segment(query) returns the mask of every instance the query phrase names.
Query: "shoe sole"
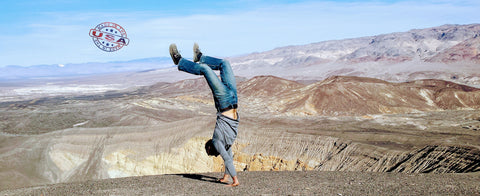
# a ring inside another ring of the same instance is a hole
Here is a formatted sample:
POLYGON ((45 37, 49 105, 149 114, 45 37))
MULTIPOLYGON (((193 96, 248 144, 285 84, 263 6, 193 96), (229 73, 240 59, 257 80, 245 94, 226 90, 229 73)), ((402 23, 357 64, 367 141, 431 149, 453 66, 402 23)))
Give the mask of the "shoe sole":
POLYGON ((201 59, 198 59, 198 55, 196 51, 200 51, 199 46, 196 42, 195 44, 194 42, 193 51, 194 55, 193 53, 194 62, 197 62, 201 59))
POLYGON ((172 60, 173 60, 175 65, 179 64, 177 63, 179 62, 175 62, 174 58, 175 60, 174 54, 179 54, 179 53, 175 44, 171 44, 169 47, 170 57, 171 55, 172 60))

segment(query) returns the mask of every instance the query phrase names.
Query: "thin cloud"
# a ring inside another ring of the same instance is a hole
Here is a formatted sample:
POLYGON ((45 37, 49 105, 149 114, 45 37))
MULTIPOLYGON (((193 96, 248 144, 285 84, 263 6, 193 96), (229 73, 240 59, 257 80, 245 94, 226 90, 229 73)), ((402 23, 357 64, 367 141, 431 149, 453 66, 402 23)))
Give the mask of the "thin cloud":
POLYGON ((169 15, 150 11, 116 12, 48 12, 43 19, 27 26, 28 32, 17 36, 0 34, 2 66, 12 64, 24 65, 43 64, 58 64, 122 60, 150 57, 168 56, 168 44, 177 43, 183 55, 191 58, 191 45, 195 42, 199 42, 203 50, 215 56, 230 56, 268 50, 281 46, 305 44, 327 40, 350 38, 410 30, 414 28, 424 28, 446 24, 465 24, 478 22, 480 3, 473 1, 399 1, 389 2, 369 1, 365 2, 355 1, 341 2, 324 1, 320 2, 307 2, 283 4, 260 4, 263 6, 217 14, 213 12, 189 15, 169 15), (130 45, 114 53, 107 53, 96 48, 88 34, 89 29, 104 21, 116 22, 125 28, 131 41, 130 45))

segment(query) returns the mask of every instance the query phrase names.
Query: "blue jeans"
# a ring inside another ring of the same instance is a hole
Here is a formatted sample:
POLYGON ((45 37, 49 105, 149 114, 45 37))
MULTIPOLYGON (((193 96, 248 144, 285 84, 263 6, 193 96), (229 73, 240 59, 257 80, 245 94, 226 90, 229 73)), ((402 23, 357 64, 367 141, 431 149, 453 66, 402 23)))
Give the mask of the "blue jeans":
POLYGON ((182 57, 178 65, 178 69, 185 72, 197 75, 203 75, 205 78, 212 92, 215 103, 215 106, 218 112, 226 111, 230 109, 237 108, 237 91, 235 78, 230 63, 226 60, 216 58, 202 55, 200 59, 199 63, 192 62, 182 57), (216 74, 213 70, 220 70, 220 80, 216 74))

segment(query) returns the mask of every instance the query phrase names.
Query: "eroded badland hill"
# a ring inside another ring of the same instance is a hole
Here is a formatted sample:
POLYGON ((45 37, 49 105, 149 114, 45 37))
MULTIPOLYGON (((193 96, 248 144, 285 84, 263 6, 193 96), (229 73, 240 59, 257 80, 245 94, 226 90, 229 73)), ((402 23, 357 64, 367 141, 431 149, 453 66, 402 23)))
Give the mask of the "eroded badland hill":
MULTIPOLYGON (((480 89, 439 80, 424 80, 401 83, 391 83, 376 79, 355 77, 332 77, 325 80, 307 85, 271 76, 260 76, 247 80, 238 77, 241 129, 234 148, 236 169, 243 171, 292 171, 296 170, 397 172, 416 173, 459 173, 480 171, 480 114, 479 109, 480 89)), ((12 187, 41 184, 159 174, 217 172, 222 170, 222 159, 207 157, 203 149, 203 144, 211 135, 214 127, 215 113, 210 92, 203 78, 170 83, 162 83, 130 92, 94 96, 60 97, 2 104, 2 141, 0 163, 2 167, 0 173, 2 187, 12 187)))

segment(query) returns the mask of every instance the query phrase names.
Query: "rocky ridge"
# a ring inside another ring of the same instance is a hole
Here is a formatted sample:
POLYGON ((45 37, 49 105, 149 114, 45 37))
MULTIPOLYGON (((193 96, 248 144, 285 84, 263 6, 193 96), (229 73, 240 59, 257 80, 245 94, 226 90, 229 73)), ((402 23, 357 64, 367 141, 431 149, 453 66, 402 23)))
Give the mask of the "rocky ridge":
POLYGON ((415 29, 409 31, 350 39, 327 41, 297 46, 288 46, 274 49, 269 51, 230 58, 234 68, 235 72, 243 76, 251 77, 259 75, 272 75, 295 80, 323 80, 329 77, 338 75, 367 77, 376 78, 393 82, 402 82, 414 80, 433 78, 447 80, 469 85, 480 85, 479 57, 478 50, 480 46, 480 24, 471 24, 469 25, 446 25, 423 29, 415 29))

